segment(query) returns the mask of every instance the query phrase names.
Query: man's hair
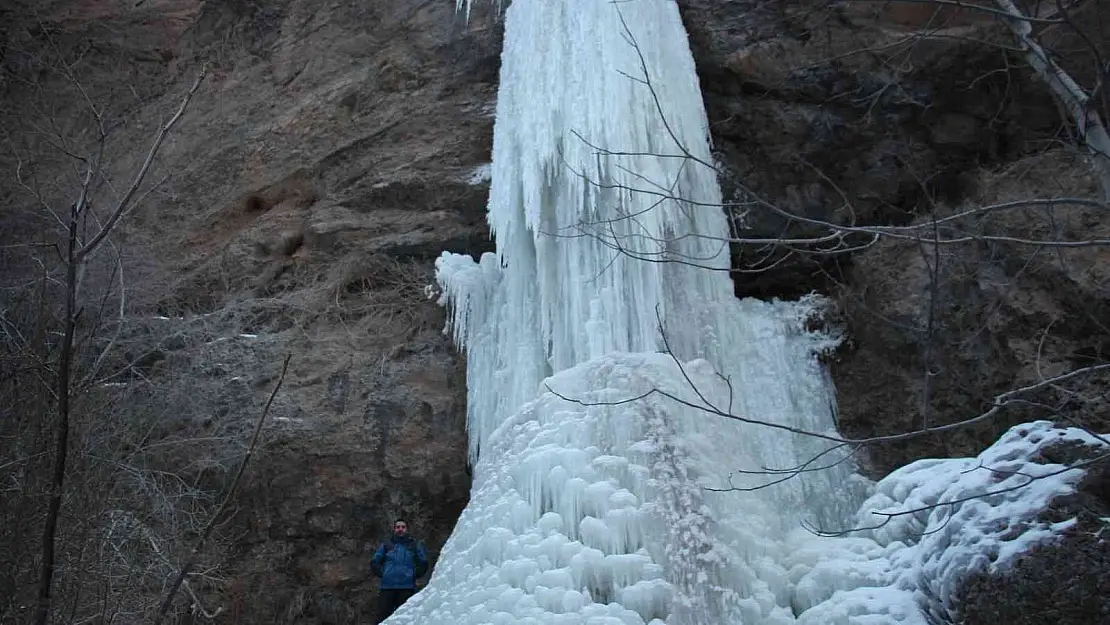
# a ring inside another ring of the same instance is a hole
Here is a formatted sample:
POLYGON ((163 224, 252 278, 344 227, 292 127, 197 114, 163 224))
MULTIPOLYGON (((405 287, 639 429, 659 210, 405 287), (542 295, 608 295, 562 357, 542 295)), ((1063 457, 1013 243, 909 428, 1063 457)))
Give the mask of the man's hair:
POLYGON ((407 520, 403 518, 398 518, 393 521, 393 525, 395 525, 398 523, 405 523, 406 526, 410 525, 409 524, 407 520))

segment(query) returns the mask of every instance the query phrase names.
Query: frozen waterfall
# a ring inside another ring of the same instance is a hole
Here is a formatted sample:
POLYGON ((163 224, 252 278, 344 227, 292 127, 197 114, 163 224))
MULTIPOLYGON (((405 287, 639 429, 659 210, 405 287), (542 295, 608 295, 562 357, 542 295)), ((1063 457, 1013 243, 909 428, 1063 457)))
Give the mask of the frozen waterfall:
MULTIPOLYGON (((455 339, 468 355, 468 428, 475 465, 472 498, 442 553, 430 584, 387 621, 392 624, 625 624, 924 623, 921 602, 892 555, 906 549, 897 536, 821 540, 801 529, 803 523, 836 528, 854 523, 865 486, 846 463, 781 481, 760 470, 798 466, 834 444, 834 397, 816 354, 833 339, 804 330, 817 302, 775 303, 735 300, 729 273, 728 229, 711 160, 705 113, 686 35, 674 0, 514 0, 507 9, 488 213, 498 251, 479 260, 446 253, 436 264, 455 339)), ((908 495, 895 489, 878 503, 898 506, 908 495)))

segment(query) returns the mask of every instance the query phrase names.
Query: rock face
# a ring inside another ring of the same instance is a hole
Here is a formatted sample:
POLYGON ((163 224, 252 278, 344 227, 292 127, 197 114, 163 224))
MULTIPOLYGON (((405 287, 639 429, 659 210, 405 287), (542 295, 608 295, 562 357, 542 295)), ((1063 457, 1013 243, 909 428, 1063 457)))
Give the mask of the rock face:
POLYGON ((485 187, 468 180, 489 157, 499 46, 497 30, 480 22, 464 31, 448 2, 322 3, 294 0, 274 3, 205 2, 192 21, 168 70, 188 80, 202 59, 212 63, 210 84, 179 133, 185 138, 166 159, 188 164, 177 186, 191 190, 159 210, 189 218, 165 222, 142 214, 136 236, 172 237, 176 257, 166 292, 150 302, 165 314, 211 312, 230 321, 227 330, 258 334, 267 347, 246 350, 229 372, 261 369, 270 377, 281 352, 293 353, 292 377, 274 413, 265 453, 253 470, 241 506, 243 531, 233 558, 234 574, 222 595, 229 622, 361 622, 372 613, 376 593, 367 573, 369 555, 395 516, 405 516, 435 556, 465 504, 470 483, 466 460, 464 367, 443 335, 443 313, 425 297, 423 287, 432 281, 431 262, 443 250, 479 252, 490 247, 484 221, 485 187))
MULTIPOLYGON (((848 252, 814 253, 831 245, 735 245, 737 295, 790 298, 815 290, 833 298, 847 341, 828 363, 838 391, 839 427, 849 437, 888 435, 965 420, 1006 404, 992 419, 948 433, 866 448, 861 456, 864 470, 876 477, 917 458, 974 455, 1014 423, 1048 417, 1101 432, 1110 430, 1106 370, 1050 386, 1042 381, 1110 359, 1110 248, 1102 246, 1057 247, 1018 242, 1108 239, 1110 219, 1102 206, 1035 205, 950 220, 934 231, 928 224, 970 209, 1031 198, 1101 196, 1095 179, 1080 152, 1056 141, 1062 119, 1044 87, 1016 56, 1001 55, 989 42, 1009 44, 1008 32, 988 15, 953 12, 921 4, 715 2, 711 0, 682 0, 719 160, 726 173, 726 197, 746 204, 744 238, 812 238, 832 232, 812 220, 852 226, 927 226, 912 232, 966 238, 966 243, 936 246, 911 239, 847 238, 848 252), (1037 388, 1015 395, 1002 395, 1030 385, 1037 388)), ((960 594, 966 623, 1084 623, 1110 610, 1094 590, 1110 555, 1092 534, 1105 522, 1093 520, 1108 502, 1102 478, 1092 479, 1081 498, 1045 514, 1083 519, 1061 542, 1035 550, 1012 574, 978 575, 960 594), (1035 577, 1043 587, 1028 601, 1001 596, 1008 583, 1027 583, 1035 577), (1073 607, 1081 595, 1087 610, 1073 607)), ((1082 80, 1088 68, 1075 58, 1062 56, 1062 64, 1082 80)), ((1075 33, 1048 30, 1044 36, 1059 43, 1075 33)), ((1093 46, 1106 46, 1105 36, 1088 33, 1093 46)))
MULTIPOLYGON (((51 98, 55 117, 77 125, 90 117, 61 79, 41 69, 47 35, 73 59, 84 89, 109 114, 108 172, 121 187, 142 159, 159 123, 171 114, 206 63, 207 74, 185 115, 166 141, 150 177, 166 181, 130 214, 115 240, 126 252, 128 356, 153 383, 174 381, 193 396, 171 419, 181 431, 245 443, 287 353, 292 359, 230 521, 218 530, 230 548, 213 584, 194 582, 208 610, 223 607, 220 623, 350 623, 370 620, 377 595, 368 573, 369 556, 396 516, 404 516, 435 557, 467 500, 470 486, 465 429, 465 366, 444 335, 444 312, 426 297, 424 287, 433 281, 432 260, 444 250, 477 253, 491 248, 484 217, 487 184, 474 172, 489 159, 500 45, 497 23, 479 11, 466 26, 450 2, 371 2, 150 0, 125 3, 54 0, 0 8, 5 89, 3 126, 27 146, 40 148, 39 171, 58 176, 57 200, 69 201, 64 157, 42 147, 39 136, 17 122, 51 98)), ((31 215, 35 204, 12 178, 16 155, 4 153, 2 198, 31 215)))
MULTIPOLYGON (((846 5, 831 10, 810 2, 784 10, 754 4, 682 1, 716 143, 734 198, 758 198, 779 212, 748 202, 744 237, 815 237, 829 231, 799 218, 845 225, 913 226, 975 207, 1040 197, 1098 197, 1099 190, 1083 159, 1070 149, 1044 150, 1057 128, 1054 103, 1037 79, 974 41, 1003 41, 994 21, 973 16, 948 14, 935 38, 921 38, 919 30, 932 13, 846 5), (893 72, 886 57, 857 53, 861 47, 885 46, 905 61, 893 72)), ((1060 205, 992 213, 988 219, 956 220, 958 227, 940 233, 981 239, 964 245, 932 246, 911 239, 849 240, 859 248, 846 253, 812 254, 813 248, 781 246, 760 263, 761 245, 736 246, 737 294, 788 298, 816 290, 836 298, 847 332, 847 346, 830 364, 839 391, 840 425, 850 435, 886 434, 968 418, 989 409, 995 395, 1068 370, 1105 361, 1110 267, 1105 246, 1054 249, 1002 240, 1084 241, 1104 236, 1110 226, 1102 208, 1060 205)), ((878 473, 925 455, 968 455, 1013 423, 1002 420, 971 435, 916 441, 893 450, 873 449, 868 459, 878 473)), ((1087 402, 1076 417, 1096 427, 1106 424, 1106 405, 1087 402)))
MULTIPOLYGON (((444 313, 423 292, 441 250, 476 253, 492 248, 483 215, 487 188, 479 168, 489 160, 500 46, 498 23, 481 2, 467 26, 448 0, 355 2, 303 0, 150 0, 122 3, 81 0, 14 1, 0 10, 0 122, 13 149, 0 153, 0 201, 22 210, 5 216, 3 244, 47 227, 23 184, 9 173, 31 162, 54 201, 72 202, 71 161, 40 130, 60 127, 75 145, 88 148, 90 113, 67 79, 42 70, 48 44, 74 59, 84 90, 109 113, 108 171, 122 186, 205 63, 208 74, 150 174, 166 181, 129 215, 118 237, 128 283, 125 366, 159 385, 189 389, 166 420, 181 431, 233 442, 219 453, 236 459, 288 353, 293 357, 232 518, 220 531, 228 547, 218 581, 197 585, 208 608, 223 607, 219 623, 345 623, 366 621, 376 592, 366 574, 369 553, 395 516, 405 516, 435 554, 468 497, 463 363, 441 331, 444 313), (60 124, 23 125, 28 110, 60 124)), ((1033 76, 989 44, 1005 37, 988 18, 905 4, 681 0, 729 199, 745 204, 746 237, 820 237, 816 223, 911 226, 976 206, 1035 196, 1090 196, 1096 192, 1083 160, 1061 143, 1057 106, 1033 76), (944 23, 930 38, 911 36, 944 23)), ((829 363, 839 392, 840 428, 851 436, 871 436, 966 419, 989 409, 995 396, 1071 369, 1106 362, 1110 349, 1110 260, 1106 247, 1050 248, 987 239, 939 249, 914 241, 848 239, 852 253, 820 254, 821 246, 735 246, 737 295, 792 298, 816 290, 834 298, 848 341, 829 363)), ((1109 430, 1105 375, 1026 395, 996 420, 952 434, 868 449, 864 468, 875 476, 921 456, 973 454, 1015 421, 1049 415, 1109 430)), ((958 223, 974 235, 1053 239, 1106 237, 1110 223, 1103 209, 1039 206, 958 223)), ((1060 546, 1041 549, 1017 576, 1053 576, 1078 553, 1104 567, 1106 550, 1077 534, 1060 546)), ((970 622, 995 622, 984 598, 998 591, 999 578, 973 580, 965 598, 970 622)), ((1104 487, 1086 489, 1087 510, 1108 505, 1104 487)), ((179 468, 196 459, 166 455, 165 463, 179 468)), ((4 257, 5 270, 33 271, 4 257)))

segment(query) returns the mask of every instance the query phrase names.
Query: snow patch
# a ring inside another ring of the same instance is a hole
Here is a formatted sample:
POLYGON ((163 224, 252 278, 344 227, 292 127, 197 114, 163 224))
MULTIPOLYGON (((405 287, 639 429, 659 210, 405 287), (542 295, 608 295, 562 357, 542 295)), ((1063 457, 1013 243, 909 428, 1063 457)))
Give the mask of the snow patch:
MULTIPOLYGON (((1015 426, 976 458, 919 460, 890 474, 875 486, 873 495, 864 502, 854 522, 856 527, 869 528, 853 534, 867 541, 853 543, 865 546, 868 557, 858 560, 863 566, 853 567, 852 560, 841 555, 808 571, 798 585, 811 590, 807 602, 815 606, 801 623, 867 623, 862 617, 843 620, 843 615, 886 614, 875 610, 874 597, 900 597, 898 605, 910 601, 935 619, 952 620, 954 607, 949 602, 960 584, 971 572, 1003 570, 1012 559, 1034 546, 1057 538, 1075 519, 1049 524, 1035 518, 1055 497, 1069 494, 1085 472, 1067 466, 1041 462, 1041 451, 1060 442, 1105 448, 1105 444, 1085 431, 1074 428, 1055 428, 1051 422, 1040 421, 1015 426), (858 580, 860 588, 830 595, 829 590, 850 590, 843 585, 847 579, 858 580), (833 576, 840 580, 840 587, 827 583, 833 576), (832 576, 824 575, 831 568, 840 569, 832 576)), ((846 539, 810 540, 810 553, 839 552, 846 539)))
POLYGON ((470 185, 476 186, 488 183, 492 177, 492 164, 488 163, 479 166, 472 171, 465 181, 470 185))

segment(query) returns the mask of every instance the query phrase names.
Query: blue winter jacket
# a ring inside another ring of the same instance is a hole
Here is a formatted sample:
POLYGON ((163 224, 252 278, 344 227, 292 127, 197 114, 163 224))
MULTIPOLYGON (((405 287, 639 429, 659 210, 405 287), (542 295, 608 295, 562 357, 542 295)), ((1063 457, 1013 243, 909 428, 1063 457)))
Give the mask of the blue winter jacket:
POLYGON ((423 576, 428 567, 428 558, 423 545, 406 535, 402 537, 392 536, 379 546, 371 560, 371 569, 374 574, 381 577, 380 589, 414 589, 418 578, 423 576))

